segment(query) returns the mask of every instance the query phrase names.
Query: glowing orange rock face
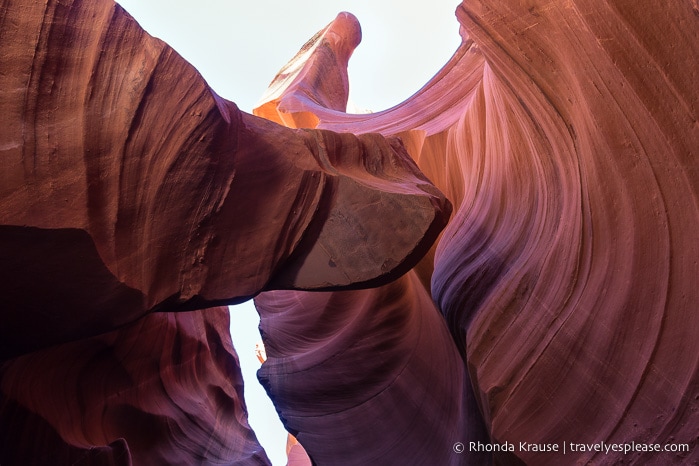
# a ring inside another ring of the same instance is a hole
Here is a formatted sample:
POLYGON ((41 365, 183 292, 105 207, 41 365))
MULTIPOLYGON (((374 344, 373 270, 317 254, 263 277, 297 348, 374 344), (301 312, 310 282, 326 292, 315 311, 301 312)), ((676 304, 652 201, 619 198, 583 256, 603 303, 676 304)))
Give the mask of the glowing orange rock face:
MULTIPOLYGON (((699 70, 699 15, 689 2, 638 8, 637 4, 576 1, 564 5, 484 1, 464 3, 457 11, 464 41, 452 60, 417 94, 393 109, 368 115, 349 115, 323 106, 320 88, 293 83, 273 94, 276 116, 264 102, 257 112, 281 122, 310 122, 317 128, 356 133, 373 132, 399 136, 424 173, 448 196, 457 209, 437 245, 433 275, 425 264, 417 271, 431 277, 431 291, 468 371, 463 398, 440 380, 432 394, 445 402, 442 409, 417 403, 383 411, 379 400, 368 415, 372 389, 381 380, 399 385, 404 373, 395 368, 371 369, 375 349, 347 364, 341 356, 359 353, 364 341, 380 341, 391 328, 402 345, 422 349, 435 367, 451 365, 453 351, 432 338, 429 350, 398 321, 383 314, 394 305, 430 316, 431 304, 418 305, 417 292, 390 294, 399 283, 363 292, 375 299, 373 320, 357 318, 363 338, 337 347, 351 314, 363 316, 363 305, 341 292, 325 298, 293 292, 264 293, 257 298, 271 363, 262 372, 288 426, 299 429, 298 437, 312 458, 332 462, 343 426, 372 424, 381 441, 363 440, 355 458, 409 463, 423 452, 439 455, 449 442, 463 441, 466 450, 440 459, 439 464, 479 461, 473 455, 495 455, 499 461, 550 464, 570 463, 635 461, 683 464, 698 460, 697 369, 699 342, 694 309, 699 297, 695 281, 699 273, 698 200, 699 96, 695 83, 699 70), (450 410, 461 410, 453 436, 443 433, 427 442, 399 420, 409 412, 423 420, 450 410), (323 419, 338 419, 335 425, 297 421, 295 416, 311 412, 323 419), (307 395, 301 373, 317 391, 313 408, 297 399, 307 395), (514 447, 472 451, 470 441, 514 447), (422 446, 419 453, 403 446, 408 437, 422 446), (298 373, 297 361, 314 360, 314 364, 298 373), (283 334, 292 321, 305 331, 283 334), (305 314, 315 316, 314 324, 303 324, 305 314), (392 421, 401 433, 386 428, 392 421)), ((294 69, 321 67, 339 61, 326 52, 314 59, 298 55, 294 69)), ((401 344, 383 347, 381 359, 400 358, 401 344)), ((421 380, 433 380, 417 365, 407 364, 421 380)), ((334 44, 320 36, 318 48, 334 44)), ((451 380, 462 380, 458 371, 451 380)))

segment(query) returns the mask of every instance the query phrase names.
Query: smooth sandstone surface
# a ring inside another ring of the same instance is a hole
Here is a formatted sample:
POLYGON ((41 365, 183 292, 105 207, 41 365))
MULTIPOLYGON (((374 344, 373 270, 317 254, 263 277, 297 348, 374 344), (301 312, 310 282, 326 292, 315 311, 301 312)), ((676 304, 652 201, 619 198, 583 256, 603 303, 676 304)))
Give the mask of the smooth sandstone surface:
POLYGON ((111 1, 4 1, 0 5, 0 119, 0 293, 4 299, 0 320, 0 417, 1 433, 0 464, 239 464, 270 463, 248 426, 239 370, 223 309, 202 311, 216 305, 236 303, 270 289, 351 289, 387 283, 408 271, 428 250, 451 214, 450 202, 422 175, 398 139, 388 140, 377 134, 340 134, 322 130, 292 130, 239 111, 234 104, 215 95, 195 69, 163 42, 148 36, 123 9, 111 1))
MULTIPOLYGON (((47 35, 106 44, 75 25, 86 4, 2 2, 1 39, 32 51, 2 54, 2 69, 25 70, 17 75, 0 73, 1 115, 10 115, 2 132, 2 241, 4 294, 10 295, 0 330, 14 353, 29 353, 0 366, 1 432, 18 432, 2 445, 1 464, 23 464, 16 453, 36 451, 35 438, 70 465, 77 457, 94 464, 147 464, 153 457, 176 463, 266 464, 246 423, 234 355, 224 324, 208 312, 145 314, 153 310, 181 310, 256 294, 267 358, 259 374, 288 429, 317 464, 693 464, 699 462, 699 322, 696 318, 699 268, 699 114, 699 8, 693 1, 649 2, 574 0, 563 2, 482 0, 460 4, 455 10, 464 44, 422 90, 394 108, 364 116, 344 113, 348 88, 346 64, 362 36, 356 18, 344 13, 311 40, 277 77, 254 113, 289 129, 246 115, 216 95, 165 45, 148 37, 120 9, 95 1, 90 22, 105 25, 103 38, 115 38, 120 60, 105 60, 103 46, 82 47, 93 54, 66 54, 57 74, 59 54, 35 55, 31 46, 47 35), (689 444, 689 452, 629 452, 567 451, 565 455, 521 449, 519 444, 689 444), (141 425, 160 414, 191 434, 149 428, 164 435, 139 444, 141 425), (74 320, 68 323, 55 316, 51 333, 34 327, 46 296, 74 320), (204 392, 201 374, 182 362, 182 354, 200 360, 219 399, 204 392), (51 248, 56 263, 80 263, 62 272, 75 286, 52 285, 51 248), (473 452, 468 442, 514 444, 514 452, 473 452), (435 247, 428 251, 450 209, 420 171, 450 199, 455 211, 435 247), (149 339, 164 333, 174 341, 197 341, 196 349, 177 351, 174 342, 149 346, 149 339), (181 97, 156 111, 141 103, 160 95, 181 97), (117 374, 103 374, 110 366, 133 376, 112 394, 117 374), (260 238, 259 248, 239 251, 232 239, 260 238), (135 95, 119 88, 131 85, 139 99, 105 105, 105 99, 135 95), (254 191, 248 181, 261 179, 280 190, 254 191), (390 240, 418 220, 421 225, 410 238, 390 240), (91 337, 34 352, 37 347, 80 337, 91 337), (309 292, 300 290, 368 286, 374 288, 309 292), (63 120, 55 102, 70 102, 63 120), (231 223, 258 214, 260 223, 231 223), (128 157, 130 144, 139 144, 138 157, 128 157), (36 27, 16 27, 21 16, 36 27), (427 258, 400 278, 425 252, 427 258), (109 118, 110 125, 84 124, 109 118)), ((299 448, 291 448, 289 464, 309 464, 299 448)))
MULTIPOLYGON (((446 321, 471 380, 462 399, 443 381, 433 394, 452 399, 442 408, 406 405, 390 419, 401 433, 402 417, 411 410, 420 420, 462 409, 457 439, 468 446, 485 428, 491 443, 515 445, 515 452, 494 452, 497 464, 619 463, 688 464, 697 463, 699 329, 696 318, 699 247, 696 234, 698 223, 699 93, 695 84, 699 71, 699 9, 690 2, 639 4, 632 2, 577 1, 564 2, 465 2, 456 10, 464 43, 451 60, 421 91, 394 108, 367 115, 349 115, 324 103, 323 88, 288 82, 255 112, 284 124, 309 123, 318 128, 357 133, 377 131, 385 135, 399 135, 422 170, 453 202, 456 212, 437 244, 431 293, 446 321), (570 450, 570 442, 590 444, 687 444, 690 451, 629 453, 570 450), (568 445, 566 455, 520 448, 520 443, 568 445), (478 408, 461 403, 473 397, 478 408)), ((290 334, 280 334, 288 320, 299 321, 333 311, 343 292, 324 298, 297 292, 277 292, 256 297, 269 346, 284 342, 280 361, 315 358, 322 362, 303 373, 322 392, 312 409, 301 402, 300 376, 285 365, 267 363, 261 374, 289 426, 299 426, 294 417, 306 407, 321 419, 343 419, 335 426, 305 423, 297 436, 312 458, 327 458, 344 447, 327 445, 349 425, 364 425, 367 416, 359 385, 369 397, 378 376, 385 384, 403 375, 398 369, 371 370, 374 352, 367 350, 363 363, 344 364, 338 355, 361 348, 325 351, 323 345, 340 341, 323 326, 290 334), (366 366, 364 383, 343 376, 362 371, 366 366), (350 395, 355 409, 342 409, 350 395), (281 306, 280 293, 294 303, 281 306)), ((400 444, 400 433, 384 428, 385 414, 378 405, 370 417, 387 443, 365 441, 348 463, 359 464, 376 454, 386 464, 408 464, 417 456, 408 448, 389 453, 389 445, 400 444)), ((366 291, 377 302, 372 316, 378 319, 394 305, 429 315, 430 305, 389 291, 396 284, 366 291)), ((337 60, 324 52, 309 58, 299 54, 287 68, 301 69, 297 79, 334 72, 337 60)), ((365 339, 398 325, 385 316, 383 324, 368 323, 360 303, 345 308, 366 325, 365 339)), ((356 41, 352 23, 341 41, 331 38, 314 47, 336 49, 339 57, 356 41)), ((430 352, 434 366, 451 367, 451 352, 432 341, 430 352)), ((470 464, 483 462, 467 449, 446 462, 470 464)), ((420 347, 409 331, 398 331, 395 337, 404 345, 420 347)), ((399 357, 401 345, 387 346, 381 358, 399 357)), ((426 453, 440 442, 415 440, 426 453)), ((338 333, 348 325, 323 320, 338 333)), ((422 435, 436 432, 427 426, 422 435)))
MULTIPOLYGON (((464 458, 453 451, 453 444, 466 438, 487 441, 487 434, 479 418, 469 424, 469 413, 478 413, 475 399, 467 388, 470 383, 461 357, 418 272, 429 278, 432 266, 427 264, 382 287, 364 290, 327 292, 279 291, 263 292, 255 298, 267 359, 257 375, 278 410, 283 423, 317 464, 459 464, 464 458)), ((361 36, 360 26, 354 17, 342 12, 336 19, 312 38, 273 81, 264 101, 253 113, 293 127, 316 126, 317 116, 328 110, 341 118, 348 96, 346 65, 348 58, 361 36), (316 86, 311 85, 325 75, 331 78, 316 86)), ((476 453, 469 458, 476 461, 487 461, 488 454, 476 453)))
POLYGON ((234 104, 215 95, 195 69, 161 41, 148 36, 122 8, 110 1, 79 2, 6 0, 2 4, 0 100, 1 109, 0 252, 4 266, 0 274, 0 290, 8 306, 3 313, 0 335, 5 344, 0 356, 7 357, 44 346, 109 331, 153 311, 182 311, 244 301, 264 289, 328 289, 378 285, 405 273, 422 257, 446 222, 451 209, 444 197, 425 179, 399 142, 376 135, 337 134, 327 131, 291 130, 239 111, 234 104))

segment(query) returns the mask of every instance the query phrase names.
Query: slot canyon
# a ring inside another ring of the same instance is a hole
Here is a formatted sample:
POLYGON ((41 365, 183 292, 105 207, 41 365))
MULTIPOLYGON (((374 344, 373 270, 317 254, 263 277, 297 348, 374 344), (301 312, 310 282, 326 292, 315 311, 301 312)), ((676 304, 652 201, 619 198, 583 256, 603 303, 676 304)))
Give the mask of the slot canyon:
POLYGON ((359 20, 344 11, 310 39, 280 71, 251 115, 214 92, 197 70, 166 43, 146 33, 125 9, 110 0, 0 0, 0 449, 0 465, 271 465, 248 422, 239 361, 229 333, 229 305, 254 299, 266 355, 258 376, 291 437, 288 465, 633 464, 699 464, 699 5, 696 0, 634 2, 629 0, 465 0, 454 8, 461 44, 452 57, 418 92, 394 107, 374 113, 348 114, 348 64, 362 37, 359 20))

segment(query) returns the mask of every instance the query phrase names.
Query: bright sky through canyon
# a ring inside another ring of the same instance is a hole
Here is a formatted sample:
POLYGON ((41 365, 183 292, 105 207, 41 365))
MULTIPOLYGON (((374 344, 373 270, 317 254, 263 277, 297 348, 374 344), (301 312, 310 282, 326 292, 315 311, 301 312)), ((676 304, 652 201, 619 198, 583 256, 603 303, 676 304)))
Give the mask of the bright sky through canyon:
MULTIPOLYGON (((414 0, 296 0, 292 1, 266 0, 246 1, 232 0, 120 0, 120 4, 151 34, 164 40, 196 67, 212 88, 223 97, 233 101, 244 111, 251 112, 275 74, 313 34, 324 27, 341 11, 349 11, 357 17, 362 27, 363 39, 349 63, 350 100, 357 109, 379 111, 400 103, 419 89, 445 64, 460 43, 459 27, 454 15, 458 0, 433 0, 429 2, 414 0)), ((240 361, 245 382, 245 394, 251 425, 275 466, 286 464, 285 446, 286 434, 255 375, 259 365, 255 355, 255 344, 259 339, 257 315, 251 302, 231 308, 231 333, 240 361)))

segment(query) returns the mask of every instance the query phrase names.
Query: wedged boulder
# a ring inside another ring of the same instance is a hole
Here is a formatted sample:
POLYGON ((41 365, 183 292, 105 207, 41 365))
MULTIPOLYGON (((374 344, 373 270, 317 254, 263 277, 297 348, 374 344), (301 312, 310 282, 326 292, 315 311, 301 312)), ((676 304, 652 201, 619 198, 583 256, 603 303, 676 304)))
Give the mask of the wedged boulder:
MULTIPOLYGON (((639 6, 634 2, 573 1, 563 5, 534 1, 516 3, 485 0, 464 3, 456 10, 464 43, 451 60, 423 89, 397 107, 367 115, 349 115, 325 103, 316 88, 293 83, 274 95, 277 117, 264 103, 257 112, 281 121, 306 121, 321 129, 399 135, 421 169, 451 199, 456 211, 437 245, 433 262, 416 270, 431 283, 432 295, 445 318, 472 381, 464 386, 479 408, 464 414, 472 432, 484 425, 491 443, 516 445, 515 451, 494 451, 497 463, 560 464, 564 442, 567 446, 565 462, 689 463, 697 460, 697 367, 699 342, 693 303, 699 302, 695 277, 699 274, 697 149, 699 141, 697 76, 699 72, 699 10, 689 2, 639 6), (560 453, 525 446, 556 444, 560 453), (594 447, 577 448, 570 442, 594 447)), ((298 54, 294 69, 319 68, 337 63, 324 52, 314 59, 298 54)), ((324 446, 317 453, 326 456, 335 446, 324 446)), ((470 462, 468 447, 459 460, 470 462)), ((343 313, 358 312, 349 302, 343 313)), ((296 76, 314 76, 312 71, 299 71, 296 76)), ((316 299, 310 295, 300 299, 310 304, 316 299)), ((332 48, 332 39, 317 47, 332 48)))
POLYGON ((183 311, 243 301, 268 288, 329 289, 376 285, 390 281, 410 269, 433 243, 451 211, 448 202, 422 175, 400 144, 375 135, 340 135, 326 131, 291 130, 240 111, 233 103, 215 95, 197 71, 163 42, 147 35, 121 7, 109 0, 89 2, 38 2, 9 0, 3 3, 0 32, 4 52, 0 57, 0 151, 0 256, 4 265, 0 271, 0 293, 7 304, 0 318, 0 337, 5 343, 0 357, 8 357, 46 345, 86 337, 117 328, 152 311, 183 311))

